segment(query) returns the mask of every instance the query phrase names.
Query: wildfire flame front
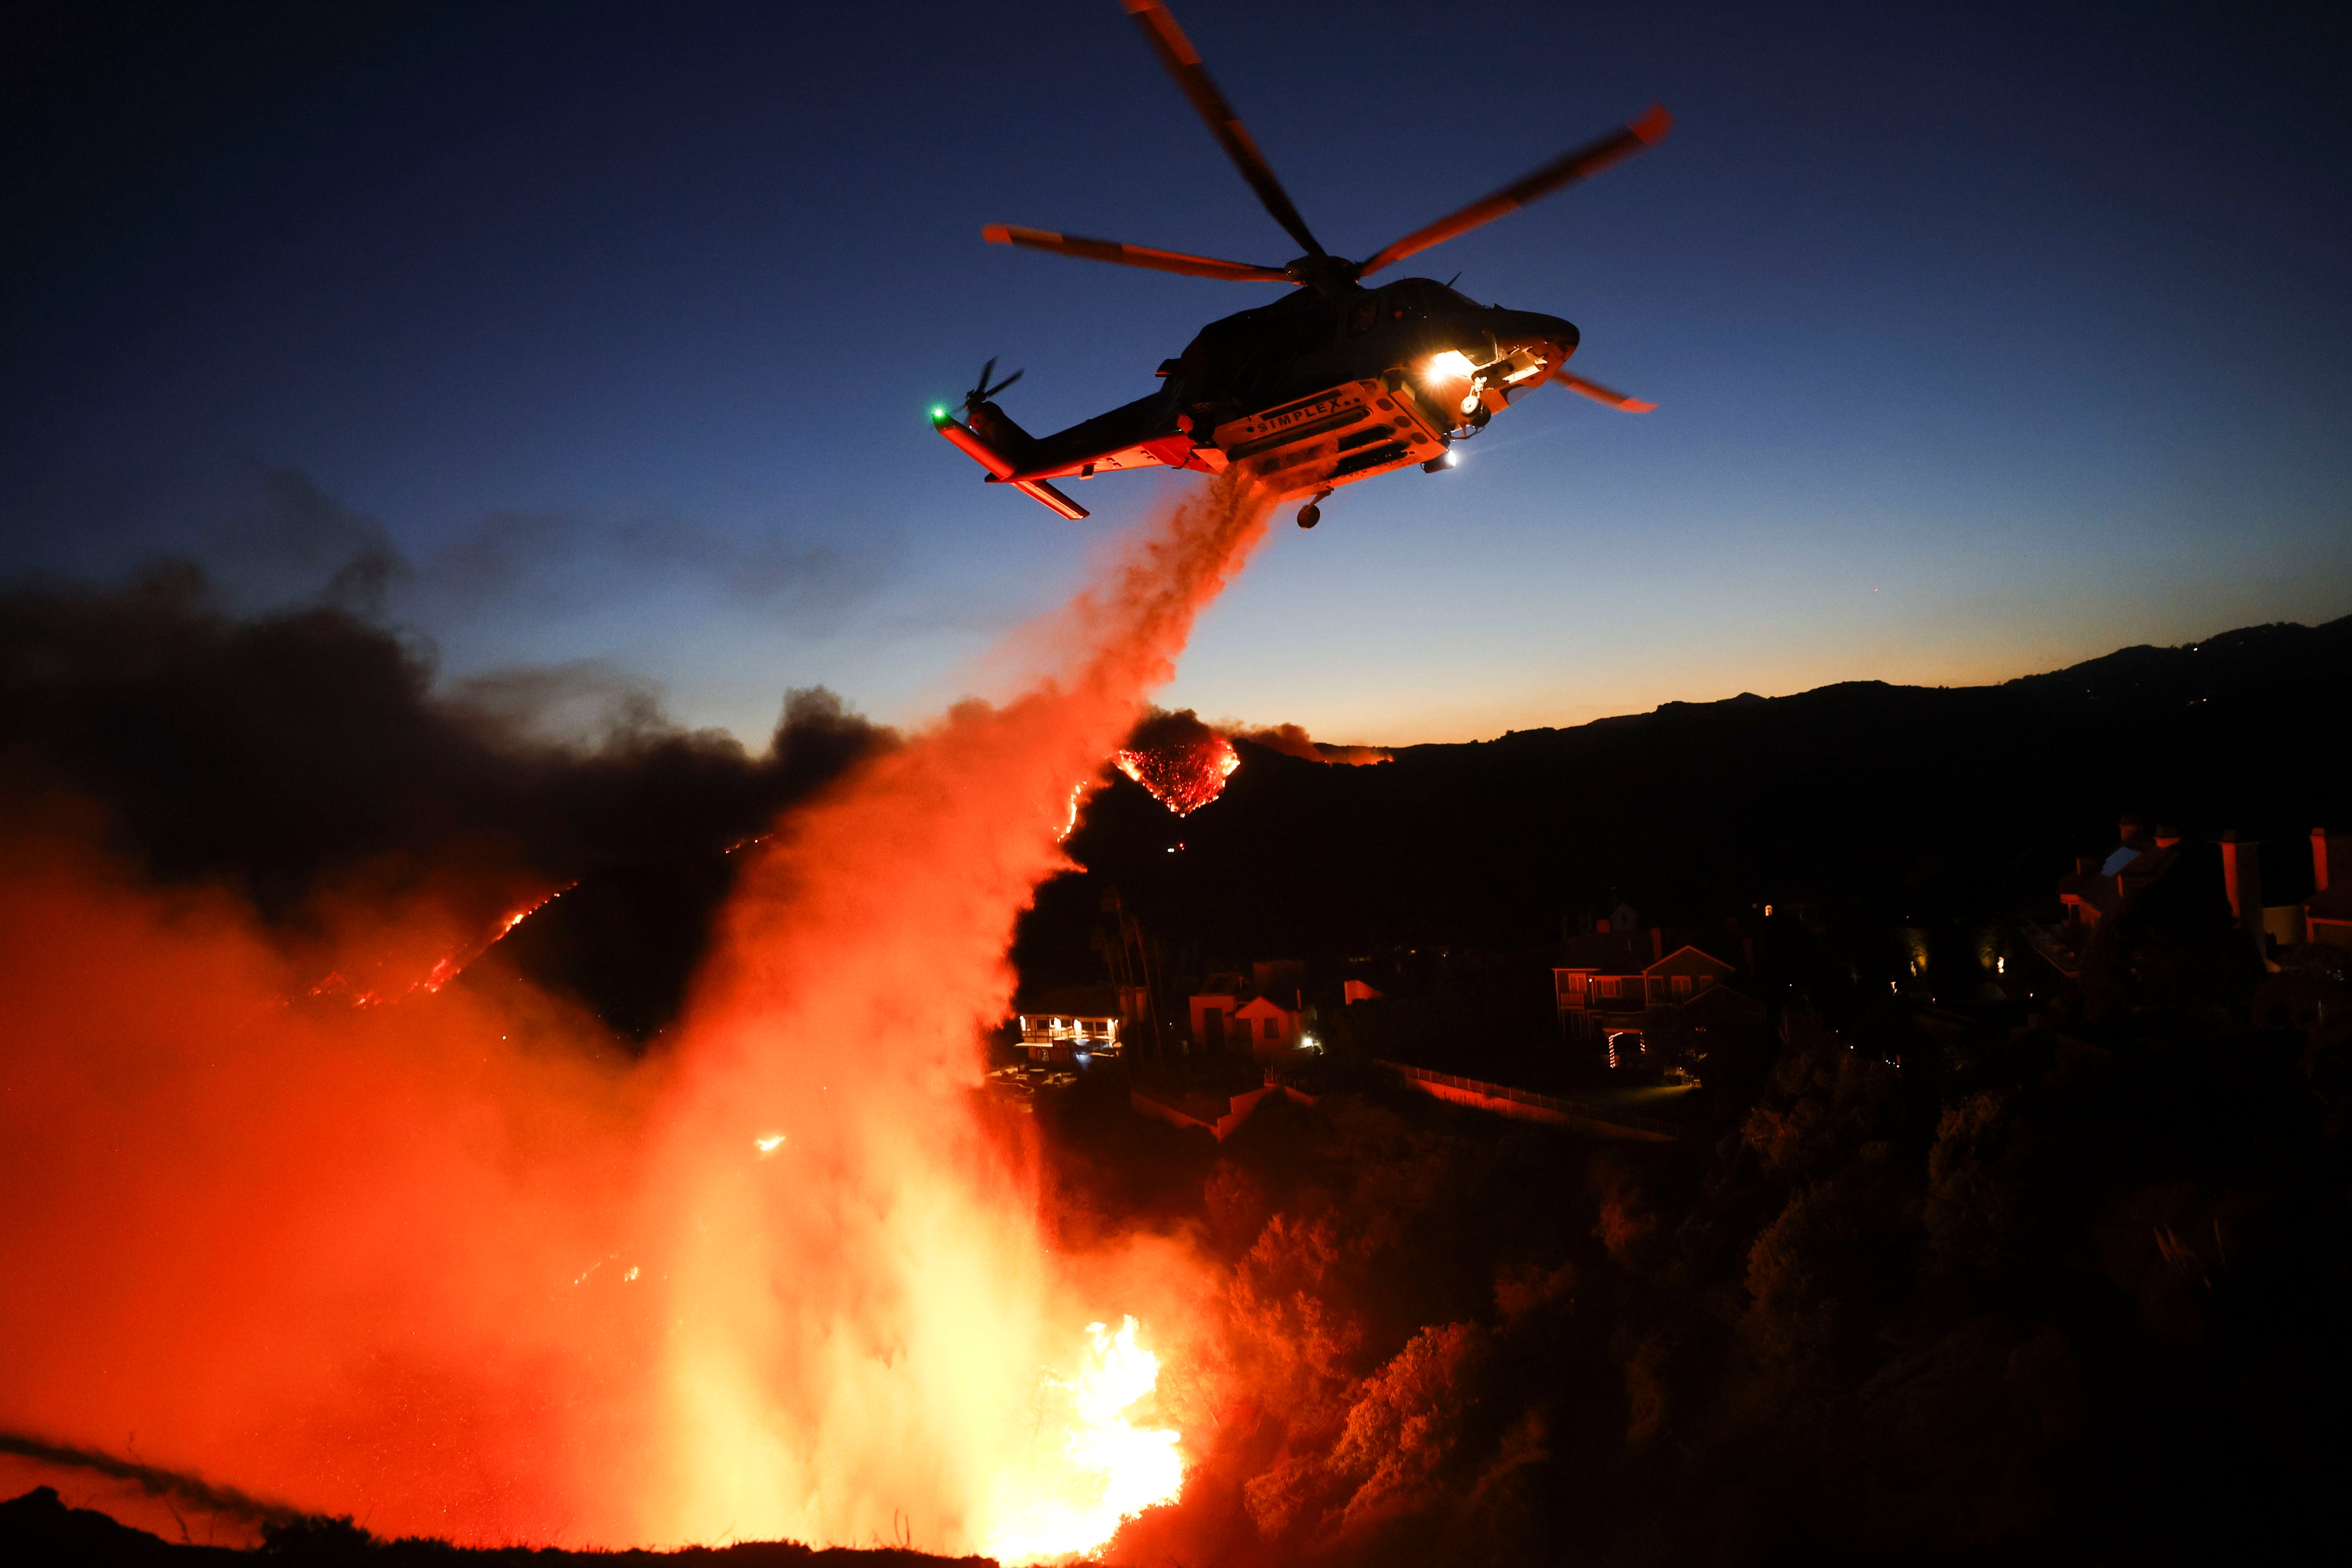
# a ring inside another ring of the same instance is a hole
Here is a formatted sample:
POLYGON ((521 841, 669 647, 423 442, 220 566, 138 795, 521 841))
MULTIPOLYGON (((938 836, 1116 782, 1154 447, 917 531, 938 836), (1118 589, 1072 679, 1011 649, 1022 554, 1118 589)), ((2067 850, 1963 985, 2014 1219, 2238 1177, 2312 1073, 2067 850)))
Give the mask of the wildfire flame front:
POLYGON ((1225 737, 1211 732, 1198 742, 1185 745, 1119 751, 1113 760, 1122 773, 1150 792, 1180 819, 1213 802, 1223 792, 1226 779, 1241 765, 1238 752, 1225 737))
POLYGON ((1013 1521, 991 1540, 986 1552, 1009 1564, 1038 1563, 1075 1557, 1108 1543, 1122 1522, 1152 1507, 1175 1500, 1181 1489, 1184 1471, 1177 1431, 1130 1425, 1127 1413, 1157 1386, 1159 1358, 1138 1344, 1139 1324, 1130 1315, 1114 1335, 1101 1322, 1088 1325, 1089 1350, 1077 1377, 1066 1384, 1046 1373, 1041 1382, 1047 1414, 1064 1408, 1058 1453, 1043 1453, 1030 1480, 1039 1493, 1016 1510, 1013 1521))

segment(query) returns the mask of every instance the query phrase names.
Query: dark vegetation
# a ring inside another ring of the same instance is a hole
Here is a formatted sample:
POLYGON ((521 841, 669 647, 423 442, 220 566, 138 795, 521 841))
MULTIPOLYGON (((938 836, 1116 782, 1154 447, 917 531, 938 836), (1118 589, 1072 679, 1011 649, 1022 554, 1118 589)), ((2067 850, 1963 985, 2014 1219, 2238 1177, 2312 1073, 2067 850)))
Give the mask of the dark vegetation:
POLYGON ((208 1568, 257 1562, 297 1568, 434 1568, 476 1564, 483 1568, 550 1568, 567 1563, 723 1568, 908 1568, 982 1559, 949 1559, 901 1549, 815 1549, 793 1542, 751 1542, 659 1552, 634 1550, 607 1552, 520 1547, 468 1549, 429 1539, 378 1540, 345 1519, 298 1517, 265 1524, 261 1544, 248 1551, 170 1541, 125 1526, 95 1510, 68 1508, 52 1488, 42 1487, 0 1504, 0 1559, 29 1568, 208 1568))
MULTIPOLYGON (((2352 1379, 2352 1192, 2344 1131, 2352 1102, 2352 994, 2340 953, 2305 952, 2284 983, 2304 988, 2303 1026, 2253 1027, 2260 995, 2282 984, 2215 962, 2118 1008, 2069 988, 2023 1022, 1921 1015, 1895 1066, 1792 1005, 1749 1072, 1708 1081, 1714 1108, 1675 1144, 1600 1142, 1401 1096, 1365 1077, 1307 1107, 1271 1100, 1223 1146, 1131 1118, 1108 1077, 1046 1112, 1069 1245, 1143 1225, 1192 1227, 1213 1257, 1227 1403, 1187 1413, 1208 1450, 1181 1504, 1131 1525, 1110 1562, 1258 1564, 2126 1562, 2282 1557, 2341 1534, 2352 1379)), ((2205 941, 2198 921, 2148 917, 2098 955, 2120 975, 2205 941)))

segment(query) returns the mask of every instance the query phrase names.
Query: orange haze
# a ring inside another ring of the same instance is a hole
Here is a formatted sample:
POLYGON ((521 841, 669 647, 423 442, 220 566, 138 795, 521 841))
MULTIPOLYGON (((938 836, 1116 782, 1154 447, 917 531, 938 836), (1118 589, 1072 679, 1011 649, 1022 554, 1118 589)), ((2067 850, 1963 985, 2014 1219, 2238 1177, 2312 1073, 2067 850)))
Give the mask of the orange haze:
MULTIPOLYGON (((1044 1245, 1030 1159, 980 1108, 980 1037, 1010 1005, 1009 938, 1036 884, 1057 871, 1075 784, 1092 787, 1211 601, 1265 534, 1265 507, 1217 488, 1136 539, 1104 584, 1050 621, 1051 671, 1003 707, 970 701, 853 775, 753 847, 673 1047, 639 1064, 599 1047, 594 1025, 554 1003, 440 990, 368 1008, 323 994, 228 897, 138 887, 67 831, 15 827, 0 844, 0 1431, 121 1453, 390 1533, 581 1545, 793 1537, 856 1544, 906 1532, 929 1551, 1008 1550, 1104 1532, 1102 1484, 1064 1451, 1073 1376, 1087 1358, 1140 1387, 1150 1352, 1181 1362, 1195 1332, 1181 1259, 1136 1242, 1116 1256, 1059 1257, 1044 1245)), ((1164 1384, 1088 1444, 1157 1456, 1188 1414, 1164 1384)), ((341 963, 413 944, 440 917, 420 905, 342 937, 341 963)))

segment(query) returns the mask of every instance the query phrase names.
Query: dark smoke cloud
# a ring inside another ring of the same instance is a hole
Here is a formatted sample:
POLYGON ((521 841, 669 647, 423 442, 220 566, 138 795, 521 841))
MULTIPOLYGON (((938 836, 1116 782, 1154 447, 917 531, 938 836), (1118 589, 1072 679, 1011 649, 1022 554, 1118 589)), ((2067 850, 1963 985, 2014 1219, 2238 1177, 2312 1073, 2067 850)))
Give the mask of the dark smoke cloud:
POLYGON ((395 548, 383 523, 341 503, 297 468, 266 467, 253 469, 221 521, 205 531, 201 550, 209 578, 226 600, 247 607, 317 602, 373 619, 384 616, 394 593, 414 582, 415 571, 395 548))
POLYGON ((890 542, 864 534, 856 547, 800 536, 779 525, 746 537, 688 518, 597 519, 562 510, 494 511, 439 547, 404 554, 383 522, 339 500, 299 468, 255 466, 226 485, 215 522, 200 531, 193 551, 229 603, 248 611, 323 602, 376 620, 390 615, 435 626, 462 626, 497 616, 563 616, 591 611, 608 601, 613 580, 674 587, 743 610, 786 616, 800 628, 830 625, 870 590, 889 563, 890 542))
POLYGON ((291 1525, 306 1517, 291 1506, 254 1496, 236 1488, 209 1482, 194 1475, 152 1466, 98 1450, 55 1444, 27 1435, 0 1430, 0 1454, 14 1455, 59 1468, 82 1470, 136 1484, 146 1494, 170 1502, 191 1505, 256 1524, 291 1525))
POLYGON ((33 584, 0 589, 0 790, 19 799, 66 794, 97 805, 119 853, 154 879, 226 882, 275 920, 298 912, 316 892, 368 868, 497 859, 550 889, 613 867, 706 858, 767 828, 778 813, 891 738, 821 689, 791 691, 767 752, 755 755, 722 731, 686 731, 666 718, 654 688, 597 666, 487 676, 437 694, 432 649, 368 618, 369 560, 388 574, 394 557, 368 553, 365 529, 352 528, 328 600, 257 616, 230 614, 207 574, 189 563, 158 565, 121 590, 33 584))
POLYGON ((1129 734, 1124 750, 1142 752, 1188 749, 1205 742, 1216 732, 1192 710, 1173 710, 1151 708, 1129 734))
POLYGON ((665 519, 604 525, 569 513, 507 511, 490 515, 449 546, 420 558, 407 574, 400 601, 430 614, 475 616, 511 604, 539 614, 567 614, 598 602, 616 571, 635 581, 667 580, 694 584, 742 608, 792 615, 798 625, 828 623, 872 587, 887 563, 887 550, 845 551, 832 543, 799 539, 779 529, 747 540, 688 520, 665 519))

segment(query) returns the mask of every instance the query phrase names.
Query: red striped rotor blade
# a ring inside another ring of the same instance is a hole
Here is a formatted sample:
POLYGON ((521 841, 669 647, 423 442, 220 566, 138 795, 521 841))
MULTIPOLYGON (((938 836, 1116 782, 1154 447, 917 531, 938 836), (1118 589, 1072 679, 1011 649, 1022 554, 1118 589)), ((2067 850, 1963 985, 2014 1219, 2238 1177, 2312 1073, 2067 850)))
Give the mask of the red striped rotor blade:
POLYGON ((1284 269, 1012 226, 989 225, 981 231, 987 243, 1022 247, 1096 260, 1193 276, 1231 280, 1287 282, 1294 281, 1284 269))
POLYGON ((1672 128, 1672 116, 1661 106, 1655 105, 1619 131, 1566 154, 1517 182, 1390 245, 1363 264, 1362 277, 1507 215, 1566 185, 1590 176, 1657 142, 1672 128))

